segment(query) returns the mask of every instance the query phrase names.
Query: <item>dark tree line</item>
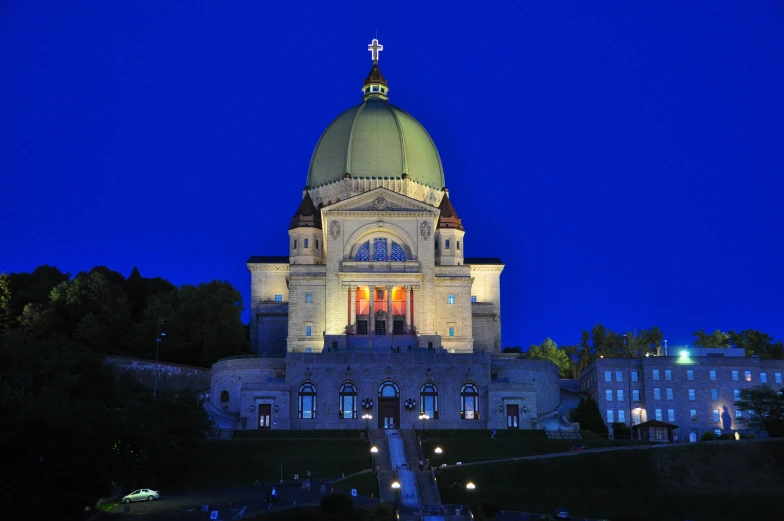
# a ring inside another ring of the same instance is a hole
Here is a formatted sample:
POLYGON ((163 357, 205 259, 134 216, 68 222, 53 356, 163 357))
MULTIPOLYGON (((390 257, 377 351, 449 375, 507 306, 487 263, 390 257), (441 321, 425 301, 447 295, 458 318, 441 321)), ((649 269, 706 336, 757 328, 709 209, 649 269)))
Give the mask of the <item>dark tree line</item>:
POLYGON ((62 336, 94 352, 154 359, 159 326, 166 331, 165 341, 160 343, 160 361, 208 367, 221 357, 249 352, 248 331, 241 319, 243 305, 240 293, 229 282, 220 281, 177 287, 161 277, 144 278, 135 267, 128 278, 101 265, 73 277, 51 266, 40 266, 30 273, 0 274, 0 332, 19 329, 31 337, 41 339, 62 336))

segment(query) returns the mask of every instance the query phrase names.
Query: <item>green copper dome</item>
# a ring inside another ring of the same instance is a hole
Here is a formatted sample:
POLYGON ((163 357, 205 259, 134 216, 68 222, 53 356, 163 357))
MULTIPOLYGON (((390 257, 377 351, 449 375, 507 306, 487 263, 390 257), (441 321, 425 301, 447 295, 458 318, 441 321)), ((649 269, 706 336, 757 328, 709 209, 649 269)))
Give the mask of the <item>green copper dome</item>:
MULTIPOLYGON (((408 113, 388 103, 384 96, 366 95, 363 103, 344 112, 333 121, 321 136, 311 159, 308 175, 307 186, 312 189, 342 179, 348 175, 352 178, 403 178, 406 174, 412 180, 438 190, 445 186, 443 170, 438 152, 430 136, 421 124, 408 113)), ((387 82, 383 82, 378 84, 385 87, 387 82)))

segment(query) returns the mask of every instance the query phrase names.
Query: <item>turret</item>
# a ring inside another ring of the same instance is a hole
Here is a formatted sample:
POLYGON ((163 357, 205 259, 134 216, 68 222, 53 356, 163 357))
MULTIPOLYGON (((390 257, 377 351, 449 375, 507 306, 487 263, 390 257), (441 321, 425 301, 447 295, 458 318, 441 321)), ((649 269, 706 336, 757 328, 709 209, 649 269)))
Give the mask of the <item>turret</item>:
POLYGON ((448 190, 444 187, 444 195, 439 206, 440 213, 435 235, 436 242, 435 259, 437 265, 462 265, 464 261, 463 242, 465 232, 461 220, 457 214, 449 198, 448 190))
POLYGON ((289 229, 290 243, 290 264, 324 264, 324 245, 320 211, 315 206, 308 192, 304 189, 304 195, 301 203, 291 220, 289 229))

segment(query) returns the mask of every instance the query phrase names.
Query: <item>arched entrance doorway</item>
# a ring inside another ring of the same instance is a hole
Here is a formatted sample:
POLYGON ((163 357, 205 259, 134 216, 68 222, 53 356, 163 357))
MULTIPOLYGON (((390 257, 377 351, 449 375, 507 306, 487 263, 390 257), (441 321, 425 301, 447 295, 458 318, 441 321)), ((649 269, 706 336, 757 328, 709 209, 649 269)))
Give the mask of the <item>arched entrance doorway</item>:
POLYGON ((400 419, 400 406, 399 389, 398 385, 391 381, 385 381, 380 384, 378 391, 378 429, 393 429, 399 427, 400 419))

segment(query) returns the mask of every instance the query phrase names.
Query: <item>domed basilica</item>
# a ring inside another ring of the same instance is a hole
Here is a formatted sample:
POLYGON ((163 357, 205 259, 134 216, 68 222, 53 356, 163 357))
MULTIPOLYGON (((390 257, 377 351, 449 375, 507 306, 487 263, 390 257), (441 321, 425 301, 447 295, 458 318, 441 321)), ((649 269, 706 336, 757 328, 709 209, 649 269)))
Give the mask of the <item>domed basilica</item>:
POLYGON ((250 332, 254 358, 220 360, 211 369, 210 408, 239 419, 239 429, 408 428, 425 418, 428 428, 534 428, 539 414, 552 411, 559 403, 558 369, 554 364, 501 354, 500 277, 505 265, 497 258, 466 257, 465 229, 448 192, 438 150, 424 127, 407 112, 389 103, 390 89, 377 64, 382 46, 375 39, 369 46, 374 63, 362 87, 362 103, 343 112, 323 132, 312 155, 300 203, 289 223, 289 256, 253 256, 246 262, 251 273, 250 332))

